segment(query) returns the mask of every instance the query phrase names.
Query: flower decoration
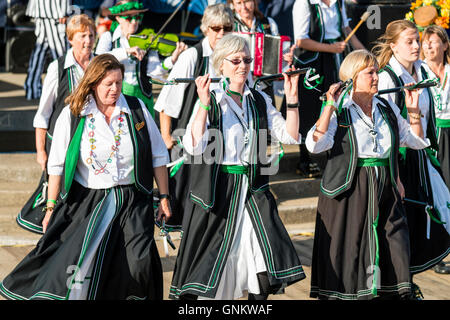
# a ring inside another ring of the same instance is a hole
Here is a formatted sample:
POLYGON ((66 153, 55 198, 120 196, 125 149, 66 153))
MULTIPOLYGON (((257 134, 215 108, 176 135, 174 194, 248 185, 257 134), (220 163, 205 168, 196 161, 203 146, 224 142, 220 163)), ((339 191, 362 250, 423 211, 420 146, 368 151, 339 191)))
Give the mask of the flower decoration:
POLYGON ((415 23, 420 32, 424 30, 427 26, 435 24, 444 28, 445 29, 449 29, 450 19, 450 0, 418 0, 411 3, 410 11, 405 15, 405 19, 409 20, 415 23))

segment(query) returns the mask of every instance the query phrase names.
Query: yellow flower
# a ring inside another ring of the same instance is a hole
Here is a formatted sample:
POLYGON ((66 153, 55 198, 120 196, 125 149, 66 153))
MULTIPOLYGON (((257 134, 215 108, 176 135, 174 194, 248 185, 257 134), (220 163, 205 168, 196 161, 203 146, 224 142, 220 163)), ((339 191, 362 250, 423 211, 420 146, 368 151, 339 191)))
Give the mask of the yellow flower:
POLYGON ((429 6, 433 4, 433 0, 424 0, 423 3, 425 6, 429 6))
POLYGON ((450 17, 450 10, 448 9, 444 9, 446 8, 442 9, 441 10, 441 16, 444 17, 450 17))
POLYGON ((412 21, 414 21, 413 13, 411 11, 409 12, 405 15, 405 19, 412 21))

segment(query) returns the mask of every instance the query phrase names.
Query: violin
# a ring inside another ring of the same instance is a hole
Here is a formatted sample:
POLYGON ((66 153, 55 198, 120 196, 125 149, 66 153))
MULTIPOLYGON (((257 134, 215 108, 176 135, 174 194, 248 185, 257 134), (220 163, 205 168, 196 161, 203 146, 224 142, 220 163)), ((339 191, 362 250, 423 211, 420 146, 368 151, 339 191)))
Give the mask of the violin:
POLYGON ((165 33, 157 35, 153 29, 149 28, 144 28, 142 31, 136 34, 130 35, 129 39, 129 43, 130 47, 138 46, 141 49, 146 51, 151 50, 155 50, 159 52, 159 54, 165 57, 171 56, 176 47, 177 42, 179 41, 179 37, 175 34, 169 33, 165 33))

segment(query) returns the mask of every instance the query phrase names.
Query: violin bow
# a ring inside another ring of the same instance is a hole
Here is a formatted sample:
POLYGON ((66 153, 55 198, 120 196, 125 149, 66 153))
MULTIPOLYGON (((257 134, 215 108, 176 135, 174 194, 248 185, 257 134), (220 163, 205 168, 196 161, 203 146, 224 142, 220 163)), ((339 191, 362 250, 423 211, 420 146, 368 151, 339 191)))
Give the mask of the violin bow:
POLYGON ((169 17, 160 29, 153 38, 151 42, 150 41, 149 49, 146 50, 150 50, 150 48, 153 43, 158 37, 166 27, 171 20, 173 19, 176 14, 181 8, 186 1, 187 0, 182 0, 179 4, 175 10, 169 17))

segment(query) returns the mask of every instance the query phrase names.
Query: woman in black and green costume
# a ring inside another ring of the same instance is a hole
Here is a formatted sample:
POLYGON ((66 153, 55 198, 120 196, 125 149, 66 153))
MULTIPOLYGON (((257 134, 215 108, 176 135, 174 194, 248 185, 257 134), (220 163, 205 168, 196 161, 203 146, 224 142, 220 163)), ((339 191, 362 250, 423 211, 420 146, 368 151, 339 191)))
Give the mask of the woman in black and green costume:
MULTIPOLYGON (((299 85, 299 93, 303 98, 300 102, 300 110, 302 114, 300 126, 300 132, 304 138, 308 130, 312 127, 319 116, 322 104, 319 99, 320 95, 328 89, 330 85, 338 81, 338 74, 340 65, 344 57, 344 51, 347 45, 343 40, 352 30, 349 26, 344 0, 296 0, 292 9, 294 36, 294 40, 297 47, 294 51, 294 65, 299 68, 310 67, 315 68, 317 74, 321 76, 320 80, 311 82, 311 87, 300 80, 299 85)), ((320 175, 320 169, 316 163, 312 163, 306 147, 302 142, 300 146, 300 160, 296 171, 303 176, 310 177, 320 175)), ((352 36, 349 42, 354 50, 364 48, 356 36, 352 36)))
POLYGON ((168 153, 154 121, 142 101, 134 97, 121 95, 124 67, 110 53, 94 57, 74 93, 68 97, 69 105, 64 108, 56 122, 54 138, 48 162, 49 187, 45 218, 42 223, 44 234, 36 246, 0 284, 0 294, 9 299, 18 300, 48 299, 53 300, 129 300, 162 299, 163 291, 162 267, 154 238, 153 191, 154 178, 161 194, 158 219, 170 218, 171 213, 168 198, 168 178, 166 165, 169 160, 168 153))
POLYGON ((96 54, 109 53, 113 54, 125 67, 125 72, 122 93, 140 98, 145 104, 154 118, 152 87, 151 78, 161 78, 167 74, 177 60, 180 53, 188 47, 182 42, 178 42, 174 52, 162 62, 157 51, 151 50, 145 51, 136 46, 130 47, 128 39, 130 35, 135 34, 138 30, 144 14, 149 9, 144 9, 142 3, 126 0, 118 2, 115 6, 108 9, 115 20, 112 25, 110 31, 102 34, 96 48, 96 54))
POLYGON ((84 74, 84 72, 93 56, 93 49, 95 38, 95 22, 85 14, 71 16, 67 24, 66 34, 71 47, 66 54, 50 63, 44 80, 42 94, 40 98, 38 109, 34 117, 33 124, 35 128, 36 154, 37 161, 41 167, 43 172, 38 187, 24 206, 19 213, 16 220, 19 226, 27 230, 38 233, 42 233, 42 220, 45 214, 42 210, 46 206, 48 181, 47 166, 47 162, 51 147, 56 120, 65 106, 65 100, 75 89, 84 74))
POLYGON ((283 288, 304 278, 304 272, 289 236, 279 217, 275 200, 269 189, 269 174, 276 172, 262 157, 266 155, 267 129, 271 132, 272 138, 287 144, 297 144, 300 138, 298 132, 297 86, 298 76, 285 77, 285 88, 290 108, 286 120, 278 112, 267 95, 258 90, 250 89, 246 84, 252 60, 245 40, 240 36, 229 34, 219 40, 211 57, 215 72, 223 76, 218 88, 210 91, 209 74, 197 77, 196 82, 199 100, 196 104, 183 139, 183 144, 187 152, 192 155, 190 169, 191 179, 189 196, 183 218, 183 236, 180 244, 169 295, 173 299, 197 298, 202 299, 236 299, 242 297, 247 290, 249 299, 260 300, 267 299, 269 294, 279 293, 283 288))
MULTIPOLYGON (((386 100, 376 95, 378 88, 378 64, 375 56, 364 50, 356 50, 348 55, 342 63, 339 74, 341 81, 353 80, 353 85, 339 96, 340 83, 333 84, 327 93, 327 100, 320 118, 307 134, 306 143, 309 151, 315 153, 327 151, 328 159, 321 183, 316 221, 311 276, 311 297, 322 299, 357 300, 368 300, 376 298, 409 298, 411 288, 409 266, 409 243, 408 226, 397 183, 398 167, 398 147, 404 145, 418 150, 428 146, 430 142, 425 139, 420 121, 407 121, 398 116, 399 112, 386 100)), ((407 111, 418 112, 418 90, 406 94, 407 111)))
MULTIPOLYGON (((410 148, 400 148, 399 171, 399 178, 404 187, 404 204, 407 216, 411 247, 411 258, 410 267, 412 275, 422 272, 436 265, 450 253, 450 236, 443 225, 450 212, 447 205, 450 195, 447 187, 442 177, 438 162, 434 155, 438 147, 436 135, 436 126, 434 104, 430 88, 423 89, 419 97, 420 113, 409 113, 405 106, 405 95, 401 91, 383 95, 386 99, 393 103, 399 108, 400 116, 406 119, 421 120, 426 137, 430 140, 430 147, 423 150, 414 150, 410 148)), ((402 86, 406 83, 417 83, 427 79, 428 75, 421 60, 419 60, 420 52, 419 34, 415 24, 407 20, 397 20, 388 24, 385 33, 374 48, 380 67, 379 90, 402 86)), ((414 283, 414 296, 421 300, 422 294, 414 283)))

